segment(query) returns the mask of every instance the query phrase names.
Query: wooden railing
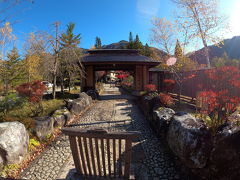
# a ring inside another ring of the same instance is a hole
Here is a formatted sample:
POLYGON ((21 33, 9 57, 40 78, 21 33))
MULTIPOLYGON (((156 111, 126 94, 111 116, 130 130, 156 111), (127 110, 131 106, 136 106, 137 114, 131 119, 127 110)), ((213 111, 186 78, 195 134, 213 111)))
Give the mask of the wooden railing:
POLYGON ((69 136, 70 144, 73 156, 75 166, 78 174, 83 177, 104 177, 129 179, 130 175, 130 170, 132 147, 132 142, 134 138, 138 137, 139 133, 137 132, 115 132, 109 133, 103 129, 87 130, 89 131, 73 128, 63 128, 62 131, 65 134, 69 136))

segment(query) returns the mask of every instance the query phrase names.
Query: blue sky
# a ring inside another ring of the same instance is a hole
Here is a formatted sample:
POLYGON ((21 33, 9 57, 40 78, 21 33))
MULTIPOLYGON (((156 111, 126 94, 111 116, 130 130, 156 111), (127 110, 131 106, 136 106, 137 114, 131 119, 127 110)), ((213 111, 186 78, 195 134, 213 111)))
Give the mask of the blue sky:
MULTIPOLYGON (((18 46, 21 46, 22 42, 29 32, 32 32, 40 30, 51 32, 53 32, 53 28, 51 24, 55 21, 60 21, 61 25, 60 30, 63 32, 69 22, 73 22, 76 24, 75 33, 81 33, 82 38, 80 47, 89 48, 94 44, 96 35, 100 37, 103 44, 107 44, 120 41, 118 40, 128 40, 129 32, 132 31, 134 36, 137 32, 138 33, 142 42, 144 43, 149 42, 151 23, 151 18, 154 16, 161 17, 165 17, 171 20, 173 17, 173 12, 177 10, 171 0, 34 0, 34 4, 28 3, 24 3, 14 9, 17 12, 14 18, 18 21, 13 25, 13 29, 18 39, 17 42, 18 46)), ((240 13, 239 9, 240 5, 240 0, 221 0, 221 11, 230 17, 230 25, 233 25, 233 32, 228 34, 228 38, 236 35, 240 35, 240 13)))

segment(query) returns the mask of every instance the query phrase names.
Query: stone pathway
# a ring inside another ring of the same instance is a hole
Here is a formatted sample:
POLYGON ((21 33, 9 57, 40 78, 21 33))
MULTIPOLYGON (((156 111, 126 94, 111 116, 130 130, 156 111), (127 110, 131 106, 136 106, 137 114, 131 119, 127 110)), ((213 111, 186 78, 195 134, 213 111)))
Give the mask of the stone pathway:
MULTIPOLYGON (((122 94, 119 92, 118 88, 111 88, 106 85, 104 94, 101 98, 92 108, 87 111, 79 118, 74 120, 74 121, 70 126, 74 128, 104 128, 110 131, 128 131, 132 130, 142 132, 138 142, 134 142, 133 147, 133 163, 136 175, 136 179, 148 180, 155 179, 184 179, 179 170, 181 168, 176 165, 176 159, 171 154, 164 141, 156 137, 150 128, 147 122, 135 103, 133 97, 128 95, 122 94)), ((68 139, 64 134, 22 173, 22 179, 37 180, 56 180, 71 179, 74 167, 68 139)))

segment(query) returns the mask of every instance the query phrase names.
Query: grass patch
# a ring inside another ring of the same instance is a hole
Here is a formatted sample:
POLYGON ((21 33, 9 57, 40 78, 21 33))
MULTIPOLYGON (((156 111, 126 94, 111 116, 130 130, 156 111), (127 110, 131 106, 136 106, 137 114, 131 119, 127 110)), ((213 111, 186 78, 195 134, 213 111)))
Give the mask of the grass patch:
MULTIPOLYGON (((26 102, 20 107, 10 111, 5 115, 1 114, 0 117, 1 121, 4 122, 9 122, 18 121, 24 124, 27 129, 33 128, 34 124, 33 123, 34 121, 32 115, 33 117, 33 114, 29 106, 31 105, 27 102, 26 102)), ((43 100, 42 102, 44 111, 43 112, 41 115, 42 116, 47 116, 49 115, 56 110, 65 105, 65 104, 64 100, 60 99, 56 99, 52 100, 43 100)))

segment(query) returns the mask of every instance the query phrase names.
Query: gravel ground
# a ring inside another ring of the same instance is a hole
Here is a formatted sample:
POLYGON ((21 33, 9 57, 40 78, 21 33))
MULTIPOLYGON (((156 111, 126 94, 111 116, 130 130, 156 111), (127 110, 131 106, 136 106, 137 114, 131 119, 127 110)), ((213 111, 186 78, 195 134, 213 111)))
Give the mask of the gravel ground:
MULTIPOLYGON (((104 94, 101 98, 93 107, 88 110, 79 118, 74 120, 70 126, 74 128, 104 128, 110 131, 123 131, 136 130, 141 132, 141 135, 138 141, 133 143, 133 166, 135 170, 136 179, 150 180, 165 179, 184 179, 179 170, 180 168, 175 164, 176 159, 172 155, 163 140, 157 138, 152 131, 147 122, 135 103, 133 97, 119 92, 118 88, 110 88, 106 85, 104 94)), ((66 136, 62 135, 55 143, 44 152, 43 152, 41 156, 33 162, 30 165, 22 174, 21 179, 37 180, 71 179, 72 175, 74 171, 74 167, 68 140, 66 136)))

